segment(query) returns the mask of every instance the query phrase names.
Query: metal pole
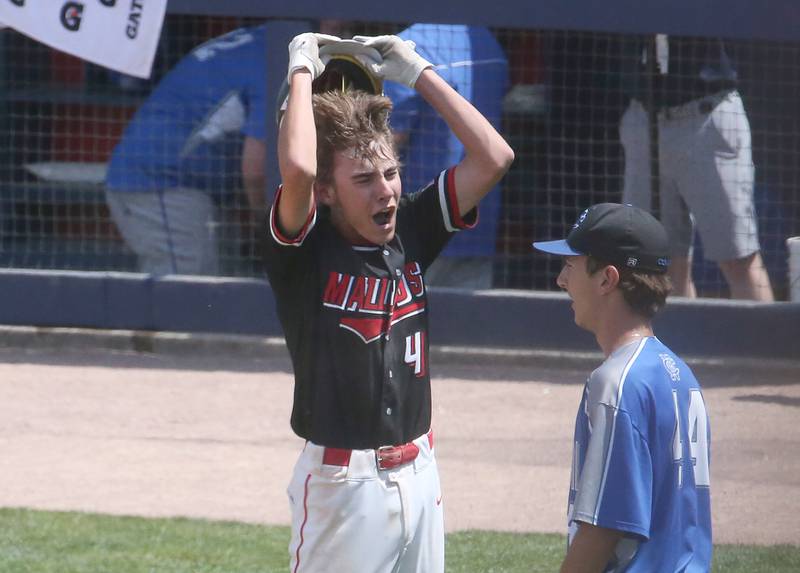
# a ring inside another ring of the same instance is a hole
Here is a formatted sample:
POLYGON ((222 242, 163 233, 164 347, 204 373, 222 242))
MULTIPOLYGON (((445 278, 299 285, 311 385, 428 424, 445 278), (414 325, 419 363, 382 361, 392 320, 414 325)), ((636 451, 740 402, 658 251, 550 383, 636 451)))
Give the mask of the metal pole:
POLYGON ((660 219, 660 173, 658 112, 654 92, 655 88, 654 84, 657 71, 656 66, 656 57, 655 36, 651 36, 646 43, 646 106, 648 118, 649 144, 650 183, 651 193, 650 211, 656 218, 660 219))

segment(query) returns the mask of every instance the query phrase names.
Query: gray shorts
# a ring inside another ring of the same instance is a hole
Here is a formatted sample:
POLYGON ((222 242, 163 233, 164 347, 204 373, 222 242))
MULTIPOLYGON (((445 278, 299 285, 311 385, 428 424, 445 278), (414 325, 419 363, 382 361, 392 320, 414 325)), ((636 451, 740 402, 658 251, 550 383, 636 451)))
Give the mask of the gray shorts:
POLYGON ((106 191, 106 199, 116 225, 129 247, 137 254, 140 271, 154 274, 183 274, 218 275, 219 259, 216 235, 217 223, 216 207, 207 194, 199 190, 179 188, 153 192, 106 191))
MULTIPOLYGON (((670 236, 673 256, 690 256, 695 224, 701 237, 706 258, 717 262, 745 257, 760 250, 753 197, 754 169, 752 158, 750 126, 739 95, 736 91, 710 96, 659 112, 660 218, 670 236)), ((650 162, 648 117, 643 105, 634 99, 620 122, 620 138, 625 152, 625 177, 623 201, 650 210, 650 162)))

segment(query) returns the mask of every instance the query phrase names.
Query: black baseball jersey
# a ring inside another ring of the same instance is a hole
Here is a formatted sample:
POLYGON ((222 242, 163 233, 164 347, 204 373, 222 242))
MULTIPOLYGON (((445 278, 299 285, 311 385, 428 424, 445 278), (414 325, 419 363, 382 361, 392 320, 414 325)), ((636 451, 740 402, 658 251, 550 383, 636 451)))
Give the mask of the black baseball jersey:
POLYGON ((276 221, 281 189, 276 193, 265 243, 265 266, 276 300, 278 313, 294 368, 295 384, 291 425, 296 434, 315 443, 337 448, 368 449, 408 442, 430 430, 431 400, 428 361, 428 309, 423 273, 457 230, 472 227, 477 221, 477 208, 461 219, 456 201, 453 169, 442 172, 428 187, 417 193, 402 195, 399 202, 395 238, 381 246, 358 246, 349 244, 332 225, 327 209, 315 210, 295 240, 282 237, 276 221))

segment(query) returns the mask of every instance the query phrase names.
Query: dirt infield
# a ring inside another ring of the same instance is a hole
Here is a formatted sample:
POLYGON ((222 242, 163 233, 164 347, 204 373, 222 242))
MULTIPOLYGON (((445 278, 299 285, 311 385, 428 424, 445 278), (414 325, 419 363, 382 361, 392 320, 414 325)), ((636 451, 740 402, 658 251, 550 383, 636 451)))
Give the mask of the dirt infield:
MULTIPOLYGON (((183 516, 288 525, 289 515, 284 489, 302 442, 290 432, 291 377, 286 359, 199 358, 106 352, 18 351, 0 349, 0 506, 155 516, 183 516)), ((434 396, 436 447, 442 475, 448 531, 472 528, 514 531, 563 532, 574 415, 587 369, 514 367, 495 364, 460 366, 435 364, 434 396)), ((800 377, 756 378, 700 371, 712 424, 712 497, 716 542, 800 543, 800 429, 800 377)))

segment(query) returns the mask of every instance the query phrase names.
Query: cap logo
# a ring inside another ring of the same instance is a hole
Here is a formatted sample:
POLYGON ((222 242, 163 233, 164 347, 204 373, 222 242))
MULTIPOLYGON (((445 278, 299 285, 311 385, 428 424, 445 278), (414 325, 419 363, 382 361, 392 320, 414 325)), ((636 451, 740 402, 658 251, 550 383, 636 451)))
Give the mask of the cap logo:
POLYGON ((627 261, 626 262, 626 266, 631 267, 636 267, 638 264, 638 258, 634 257, 628 257, 627 261))
POLYGON ((572 228, 573 230, 577 228, 586 218, 588 214, 589 209, 587 207, 581 214, 573 225, 572 228))

